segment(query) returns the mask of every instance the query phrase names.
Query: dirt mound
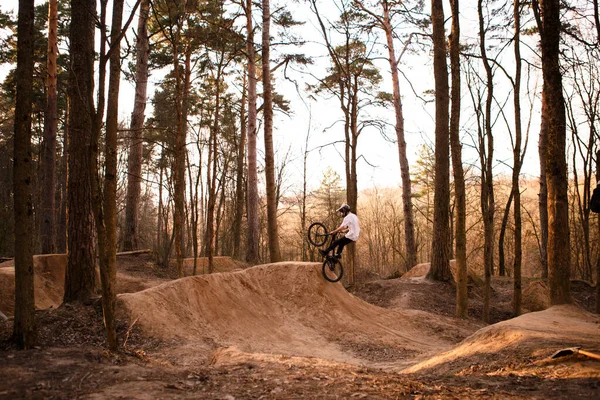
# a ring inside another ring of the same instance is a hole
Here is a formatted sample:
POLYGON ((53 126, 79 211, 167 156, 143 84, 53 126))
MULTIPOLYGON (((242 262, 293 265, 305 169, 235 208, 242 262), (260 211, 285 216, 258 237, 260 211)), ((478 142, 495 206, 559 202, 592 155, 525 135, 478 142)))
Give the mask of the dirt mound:
MULTIPOLYGON (((52 254, 50 255, 38 255, 34 256, 34 281, 35 305, 37 309, 44 309, 52 307, 57 307, 61 304, 64 291, 64 280, 66 264, 66 254, 52 254)), ((15 277, 14 264, 12 260, 1 264, 0 270, 0 311, 11 316, 14 312, 14 281, 15 277)))
POLYGON ((541 311, 546 309, 550 307, 549 293, 549 289, 547 285, 542 281, 534 281, 528 284, 527 284, 522 293, 522 306, 524 310, 535 311, 541 311))
POLYGON ((408 271, 402 275, 401 279, 406 280, 412 278, 421 278, 426 276, 430 268, 430 263, 422 263, 416 265, 408 271))
POLYGON ((441 337, 440 332, 457 330, 455 320, 412 310, 387 310, 367 303, 348 293, 341 284, 330 284, 322 277, 320 264, 284 262, 259 266, 231 273, 196 276, 166 283, 138 293, 119 295, 121 309, 147 334, 159 338, 212 343, 219 347, 235 346, 242 352, 323 358, 328 360, 361 365, 379 357, 372 356, 391 352, 395 355, 376 365, 382 366, 403 367, 437 351, 441 351, 457 341, 451 337, 441 337))
MULTIPOLYGON (((61 305, 64 293, 64 283, 67 260, 66 254, 53 254, 49 255, 34 255, 34 283, 35 303, 36 309, 56 308, 61 305)), ((155 271, 154 265, 150 261, 151 255, 141 254, 143 255, 128 255, 117 258, 118 270, 116 287, 117 293, 128 293, 143 290, 157 285, 167 280, 158 278, 160 271, 155 271)), ((14 259, 0 264, 0 311, 9 316, 14 314, 14 282, 15 276, 14 259)))
MULTIPOLYGON (((449 317, 456 317, 456 286, 451 283, 433 281, 421 278, 407 279, 395 278, 397 279, 379 280, 357 285, 352 289, 353 294, 369 303, 394 310, 403 309, 419 310, 449 317)), ((512 281, 503 278, 493 277, 491 283, 492 288, 490 304, 490 313, 489 320, 491 324, 512 318, 512 281)), ((481 288, 468 287, 468 321, 472 323, 473 331, 467 333, 459 339, 464 339, 477 329, 487 325, 482 323, 483 298, 481 288)), ((465 326, 465 321, 461 320, 457 325, 465 326)), ((462 333, 457 331, 457 335, 462 333)))
MULTIPOLYGON (((422 263, 415 266, 405 273, 400 279, 406 280, 410 279, 413 280, 425 277, 430 270, 431 264, 429 263, 422 263)), ((468 273, 467 283, 478 287, 483 285, 483 281, 474 271, 469 268, 468 273)), ((450 260, 450 267, 452 274, 455 280, 456 272, 456 260, 450 260)))
MULTIPOLYGON (((534 367, 541 369, 540 365, 551 363, 548 357, 560 348, 579 346, 598 352, 600 348, 600 316, 592 314, 572 305, 555 306, 543 311, 525 314, 513 319, 491 325, 478 331, 453 349, 406 369, 404 373, 469 374, 475 370, 482 373, 499 375, 510 363, 514 370, 514 366, 520 363, 523 369, 530 369, 534 367)), ((600 378, 600 367, 597 362, 588 368, 586 374, 600 378)))

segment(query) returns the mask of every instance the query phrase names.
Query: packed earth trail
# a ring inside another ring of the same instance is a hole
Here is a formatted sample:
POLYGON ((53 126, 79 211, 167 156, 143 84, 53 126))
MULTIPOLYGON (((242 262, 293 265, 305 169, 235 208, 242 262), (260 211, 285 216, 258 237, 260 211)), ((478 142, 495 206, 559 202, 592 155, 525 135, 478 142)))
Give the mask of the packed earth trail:
MULTIPOLYGON (((105 351, 99 302, 91 306, 76 305, 38 306, 39 347, 26 351, 16 351, 8 341, 13 321, 0 322, 0 372, 0 398, 208 398, 212 399, 271 398, 597 398, 600 388, 600 362, 580 354, 552 359, 551 355, 562 348, 577 347, 600 354, 600 317, 573 305, 554 307, 486 326, 477 319, 460 320, 443 310, 452 302, 452 286, 427 282, 416 271, 404 278, 372 282, 348 292, 341 283, 332 284, 324 280, 318 263, 283 262, 244 269, 230 262, 229 272, 171 280, 168 272, 153 265, 148 255, 122 257, 120 261, 119 334, 122 349, 118 354, 105 351)), ((57 287, 60 283, 36 285, 36 292, 57 287)), ((38 260, 36 269, 47 270, 49 262, 38 260)), ((0 263, 0 271, 7 275, 11 267, 0 263)), ((476 287, 470 293, 476 302, 476 287)))

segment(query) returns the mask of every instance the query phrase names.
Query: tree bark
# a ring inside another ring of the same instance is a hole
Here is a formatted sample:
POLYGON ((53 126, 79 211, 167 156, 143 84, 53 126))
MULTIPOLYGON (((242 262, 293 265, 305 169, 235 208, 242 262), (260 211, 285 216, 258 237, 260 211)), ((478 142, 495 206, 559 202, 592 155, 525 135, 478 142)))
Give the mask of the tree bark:
POLYGON ((181 45, 181 26, 176 26, 176 37, 172 38, 173 56, 173 67, 176 85, 176 104, 177 126, 174 155, 174 169, 173 173, 174 183, 174 222, 173 226, 178 277, 180 278, 184 276, 183 261, 184 256, 182 247, 185 209, 185 161, 186 121, 184 121, 183 98, 184 85, 181 73, 179 46, 181 45))
MULTIPOLYGON (((539 193, 538 204, 539 208, 540 228, 541 243, 540 244, 540 254, 542 273, 541 271, 542 279, 548 279, 548 191, 546 173, 546 156, 548 136, 548 123, 547 118, 542 112, 541 119, 541 124, 540 128, 538 149, 540 164, 539 193)), ((544 104, 546 96, 545 89, 542 87, 542 104, 544 104)))
POLYGON ((235 212, 233 234, 233 257, 236 259, 241 259, 241 239, 242 223, 244 211, 244 187, 243 183, 244 177, 244 171, 245 149, 247 138, 247 125, 245 108, 247 100, 247 77, 244 73, 242 88, 242 95, 240 111, 240 138, 237 144, 237 159, 236 182, 236 193, 235 212))
POLYGON ((493 99, 493 76, 491 66, 487 56, 485 44, 485 38, 486 30, 484 25, 483 10, 483 1, 479 0, 478 5, 480 50, 485 71, 486 71, 486 98, 484 119, 485 123, 483 137, 480 137, 479 150, 481 162, 481 206, 484 225, 484 263, 485 279, 484 294, 482 318, 484 322, 489 322, 489 315, 491 295, 491 278, 494 268, 494 223, 495 205, 493 181, 493 162, 494 140, 492 133, 491 110, 493 99))
POLYGON ((220 61, 217 66, 216 87, 213 124, 210 132, 207 174, 208 194, 207 216, 206 225, 206 240, 205 244, 206 250, 206 256, 208 259, 208 273, 214 273, 213 258, 215 238, 216 233, 215 228, 215 213, 218 191, 217 185, 218 147, 218 138, 220 130, 221 94, 220 88, 221 84, 223 64, 223 54, 221 54, 220 61))
POLYGON ((433 44, 436 116, 435 121, 435 184, 432 253, 431 266, 426 278, 441 281, 449 281, 452 277, 449 265, 449 193, 449 88, 446 55, 446 46, 444 28, 444 16, 442 0, 432 0, 431 6, 432 8, 431 15, 433 34, 433 44))
POLYGON ((247 201, 248 228, 246 261, 251 264, 258 264, 259 254, 259 248, 258 243, 259 239, 258 212, 259 201, 258 194, 257 160, 257 96, 256 89, 257 85, 256 70, 256 61, 253 26, 252 21, 252 0, 246 0, 246 25, 247 35, 246 42, 248 62, 248 178, 247 201))
POLYGON ((60 205, 58 211, 58 220, 56 244, 57 253, 67 253, 67 214, 68 180, 67 172, 68 168, 68 159, 67 155, 69 132, 70 106, 70 101, 68 96, 66 100, 65 121, 63 136, 60 182, 60 205))
MULTIPOLYGON (((309 152, 308 147, 310 139, 312 116, 312 112, 309 113, 309 118, 305 140, 305 144, 303 154, 303 184, 300 208, 300 213, 302 248, 302 261, 307 261, 309 258, 309 250, 310 246, 307 240, 307 165, 309 152)), ((312 252, 310 252, 310 257, 312 261, 312 252)))
MULTIPOLYGON (((197 275, 197 262, 199 250, 198 235, 198 224, 200 219, 199 210, 199 187, 201 182, 202 174, 203 153, 202 146, 200 143, 200 135, 198 135, 198 139, 196 142, 197 150, 199 155, 197 175, 196 176, 195 184, 192 187, 191 171, 190 174, 190 195, 192 203, 193 223, 192 229, 193 243, 193 254, 194 260, 193 271, 193 275, 197 275), (194 189, 194 195, 191 194, 192 188, 194 189)), ((190 170, 191 166, 189 166, 190 170)))
POLYGON ((383 26, 386 36, 388 54, 392 77, 393 93, 393 99, 395 114, 395 128, 397 139, 402 185, 403 212, 404 218, 405 248, 406 253, 405 262, 405 270, 409 270, 417 264, 417 254, 415 240, 414 218, 412 206, 412 193, 409 164, 407 157, 407 150, 405 136, 403 110, 400 89, 398 67, 393 40, 393 30, 390 19, 390 6, 388 0, 382 1, 383 9, 383 26))
POLYGON ((95 15, 89 11, 96 9, 96 0, 73 0, 71 4, 70 44, 71 66, 69 77, 69 93, 71 109, 69 121, 68 159, 68 260, 66 272, 64 302, 88 301, 95 293, 97 283, 96 272, 96 260, 95 227, 92 206, 92 192, 90 184, 95 177, 91 176, 90 161, 94 112, 94 33, 95 15))
POLYGON ((508 223, 511 208, 513 200, 513 191, 511 190, 506 206, 504 210, 504 214, 502 219, 498 242, 498 272, 499 276, 505 276, 506 272, 504 244, 506 235, 506 231, 508 223))
POLYGON ((562 91, 562 77, 559 64, 560 53, 559 49, 560 35, 560 0, 544 0, 541 4, 540 33, 542 53, 542 72, 544 81, 543 88, 545 95, 543 99, 542 112, 548 124, 546 158, 546 173, 548 192, 548 282, 550 290, 550 301, 552 305, 571 303, 570 288, 570 253, 568 207, 568 184, 566 158, 566 120, 564 99, 562 91))
POLYGON ((31 137, 32 88, 34 63, 34 0, 19 0, 17 54, 15 120, 14 126, 13 181, 15 229, 15 310, 13 330, 13 337, 18 346, 25 349, 30 348, 34 345, 36 331, 35 327, 33 251, 32 232, 34 228, 33 197, 33 171, 31 137))
POLYGON ((164 147, 161 151, 161 157, 159 161, 159 176, 158 195, 157 218, 157 227, 156 244, 157 254, 162 253, 162 235, 163 225, 162 223, 163 219, 162 215, 163 211, 163 179, 164 147))
POLYGON ((519 182, 522 161, 521 148, 522 135, 520 98, 521 78, 520 30, 520 4, 519 0, 514 0, 513 13, 514 11, 514 46, 515 62, 514 99, 515 138, 513 152, 513 157, 512 192, 514 200, 514 247, 515 251, 514 266, 513 314, 517 316, 521 314, 522 292, 521 293, 522 241, 521 200, 519 182))
POLYGON ((128 169, 124 237, 123 247, 125 251, 136 249, 139 244, 138 219, 142 178, 143 130, 147 97, 149 42, 147 27, 149 15, 149 0, 141 0, 138 23, 136 49, 136 66, 135 79, 136 83, 134 103, 134 107, 132 112, 130 128, 131 136, 128 160, 128 169))
POLYGON ((43 135, 42 164, 41 219, 40 234, 41 250, 42 254, 56 253, 56 212, 55 207, 56 189, 56 147, 57 125, 57 66, 56 62, 58 53, 57 40, 58 9, 56 0, 49 0, 48 5, 48 39, 46 88, 47 94, 46 109, 44 115, 44 131, 43 135))
POLYGON ((263 91, 263 100, 265 157, 265 168, 267 207, 268 239, 269 243, 270 262, 276 262, 281 261, 277 217, 277 203, 275 173, 275 166, 273 140, 273 92, 271 79, 270 62, 270 24, 271 20, 270 7, 270 0, 262 0, 263 23, 262 30, 262 69, 263 91))
POLYGON ((104 322, 109 350, 117 351, 118 343, 116 332, 116 281, 117 223, 117 166, 118 162, 117 149, 118 117, 118 101, 121 65, 120 64, 120 37, 124 0, 113 0, 113 14, 111 26, 110 72, 108 96, 105 147, 105 169, 104 178, 103 207, 105 231, 104 249, 100 249, 100 271, 102 287, 102 303, 104 315, 104 322))
MULTIPOLYGON (((596 262, 596 303, 595 312, 600 315, 600 256, 596 262)), ((597 184, 600 183, 600 149, 596 153, 596 178, 597 184)), ((598 218, 597 227, 597 231, 600 238, 600 218, 598 218)))
POLYGON ((456 213, 455 233, 456 281, 456 316, 466 319, 468 312, 467 272, 466 245, 466 194, 464 174, 462 160, 462 149, 459 132, 461 98, 460 59, 460 33, 459 10, 459 0, 451 0, 452 28, 450 39, 450 52, 451 74, 452 79, 451 96, 450 138, 452 154, 452 161, 455 189, 456 213))

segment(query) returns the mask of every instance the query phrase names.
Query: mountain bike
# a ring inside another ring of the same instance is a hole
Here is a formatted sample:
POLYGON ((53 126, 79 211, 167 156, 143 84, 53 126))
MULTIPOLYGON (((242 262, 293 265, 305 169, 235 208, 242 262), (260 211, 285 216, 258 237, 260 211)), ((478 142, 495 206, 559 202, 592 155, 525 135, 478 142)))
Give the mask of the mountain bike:
MULTIPOLYGON (((344 272, 342 264, 339 258, 335 255, 327 254, 323 259, 322 273, 325 279, 330 282, 338 282, 343 276, 343 272, 344 272)), ((328 243, 328 240, 335 240, 329 234, 327 227, 322 222, 314 222, 309 226, 307 234, 309 243, 316 247, 321 247, 328 243)))

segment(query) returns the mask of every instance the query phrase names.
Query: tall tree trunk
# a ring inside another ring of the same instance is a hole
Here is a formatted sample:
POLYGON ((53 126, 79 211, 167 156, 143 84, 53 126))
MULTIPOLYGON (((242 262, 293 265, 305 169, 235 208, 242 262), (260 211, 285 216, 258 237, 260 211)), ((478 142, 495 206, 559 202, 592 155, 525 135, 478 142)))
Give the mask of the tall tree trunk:
POLYGON ((118 343, 116 332, 116 268, 117 234, 116 226, 117 214, 116 198, 117 194, 117 163, 118 103, 120 76, 120 38, 124 0, 113 0, 113 15, 111 25, 110 56, 110 70, 107 109, 107 119, 106 123, 104 189, 101 203, 96 205, 96 226, 104 228, 98 230, 100 257, 100 271, 102 287, 102 302, 104 317, 104 322, 109 350, 117 351, 118 343))
POLYGON ((57 218, 58 222, 57 231, 58 229, 56 244, 57 252, 62 253, 67 253, 67 193, 68 189, 67 181, 68 159, 67 155, 69 131, 70 107, 70 101, 67 97, 66 105, 64 130, 63 135, 63 142, 61 166, 60 185, 60 204, 58 212, 59 217, 57 218))
POLYGON ((179 55, 179 47, 181 44, 181 27, 178 25, 176 36, 173 40, 173 65, 176 84, 176 101, 177 127, 174 156, 174 169, 173 173, 174 183, 174 236, 178 277, 180 278, 184 276, 183 261, 183 247, 182 249, 185 208, 185 153, 186 131, 186 122, 184 121, 183 98, 184 85, 182 81, 179 55))
POLYGON ((268 236, 269 245, 270 261, 275 262, 281 261, 277 217, 277 206, 275 172, 275 165, 273 141, 273 92, 271 80, 270 61, 270 24, 271 20, 270 7, 270 0, 262 0, 262 18, 263 22, 262 31, 262 69, 263 91, 264 134, 265 148, 265 167, 267 210, 268 236))
POLYGON ((507 227, 514 194, 512 190, 511 191, 504 212, 502 220, 501 225, 498 242, 498 272, 499 276, 506 276, 506 268, 505 257, 504 244, 506 235, 506 231, 507 227))
POLYGON ((466 194, 464 174, 462 160, 462 151, 459 134, 461 85, 460 72, 460 32, 459 9, 459 0, 451 0, 452 28, 450 39, 450 57, 452 82, 451 95, 450 139, 452 152, 452 162, 455 188, 456 208, 455 238, 456 254, 456 316, 466 319, 468 312, 467 272, 466 247, 466 194))
MULTIPOLYGON (((201 182, 202 174, 203 152, 202 147, 200 143, 200 133, 196 142, 197 149, 199 156, 198 165, 198 169, 194 186, 193 185, 194 190, 193 203, 194 224, 192 233, 193 235, 193 254, 194 260, 193 271, 193 275, 196 275, 197 271, 197 259, 199 254, 198 231, 198 223, 200 219, 199 206, 199 194, 201 182)), ((190 186, 192 187, 191 183, 192 181, 190 176, 190 186)))
MULTIPOLYGON (((93 119, 92 127, 91 150, 91 156, 88 163, 90 182, 92 197, 92 209, 95 220, 95 224, 98 250, 100 275, 103 292, 106 279, 106 274, 108 263, 108 258, 106 226, 103 203, 102 175, 100 144, 100 139, 102 128, 105 104, 105 89, 107 56, 106 49, 107 40, 106 33, 106 23, 107 3, 101 1, 100 6, 100 48, 98 80, 99 84, 97 96, 97 109, 93 119)), ((104 297, 103 299, 103 309, 104 307, 104 297)))
POLYGON ((135 78, 136 86, 135 91, 134 106, 131 117, 130 132, 131 136, 128 160, 128 169, 124 237, 124 251, 133 250, 138 247, 139 236, 138 227, 138 218, 142 178, 143 132, 147 92, 148 76, 149 38, 147 31, 147 26, 149 15, 149 0, 142 0, 140 6, 140 12, 138 20, 136 51, 136 67, 135 78))
MULTIPOLYGON (((548 279, 548 189, 546 175, 546 153, 548 145, 548 121, 546 116, 542 112, 541 119, 541 124, 540 128, 538 149, 540 164, 539 191, 538 200, 540 224, 540 234, 541 238, 540 249, 540 254, 542 273, 542 279, 548 279)), ((542 104, 544 104, 546 96, 544 87, 542 90, 542 104)))
MULTIPOLYGON (((596 262, 596 303, 595 312, 600 315, 600 256, 596 262)), ((597 183, 600 183, 600 149, 596 153, 596 179, 597 183)), ((600 238, 600 218, 598 218, 597 226, 598 228, 597 233, 600 238)))
POLYGON ((35 327, 33 249, 32 232, 34 228, 33 209, 33 191, 32 187, 33 177, 31 134, 32 89, 34 62, 34 0, 19 0, 17 53, 15 121, 14 125, 13 182, 15 230, 15 311, 13 329, 13 338, 20 348, 30 348, 34 345, 36 331, 35 327))
POLYGON ((383 0, 383 17, 384 29, 386 36, 388 54, 392 77, 393 93, 393 99, 395 114, 395 128, 397 139, 402 185, 403 212, 404 216, 405 247, 406 255, 405 259, 407 271, 417 264, 417 254, 415 240, 414 217, 412 207, 412 193, 409 164, 407 157, 407 150, 405 138, 404 119, 400 89, 398 67, 398 61, 396 57, 393 40, 393 29, 389 17, 390 7, 388 1, 383 0))
POLYGON ((236 193, 235 212, 233 232, 233 257, 236 259, 241 259, 241 238, 242 222, 244 210, 244 187, 243 183, 244 179, 244 170, 245 150, 247 134, 246 114, 245 110, 247 98, 247 79, 246 74, 243 75, 242 96, 240 110, 240 138, 237 144, 237 159, 236 182, 236 193))
POLYGON ((449 265, 449 200, 450 194, 449 183, 449 88, 446 55, 446 46, 444 28, 444 16, 442 0, 432 0, 432 6, 431 16, 433 33, 435 94, 436 111, 435 124, 435 181, 434 204, 433 233, 431 267, 427 275, 428 279, 443 281, 449 281, 452 277, 449 265))
POLYGON ((513 270, 514 274, 513 309, 513 313, 516 317, 521 314, 521 301, 522 297, 521 286, 522 246, 521 198, 520 194, 519 179, 522 161, 521 148, 522 135, 520 98, 521 76, 520 33, 520 0, 514 0, 513 12, 514 16, 514 30, 515 34, 514 39, 515 69, 514 92, 514 105, 515 133, 513 156, 512 192, 514 199, 514 245, 515 253, 513 270))
POLYGON ((221 76, 223 64, 222 63, 223 59, 221 56, 221 61, 217 67, 214 119, 210 135, 207 173, 208 195, 207 215, 206 226, 206 239, 205 243, 206 251, 206 256, 208 259, 208 273, 214 272, 213 258, 215 237, 215 214, 217 191, 216 180, 218 161, 218 138, 220 130, 221 92, 220 88, 221 84, 221 76))
POLYGON ((44 126, 42 158, 42 178, 41 221, 40 232, 41 250, 44 255, 56 252, 56 212, 55 207, 56 189, 56 147, 57 125, 57 66, 56 62, 58 53, 57 38, 58 11, 57 0, 50 0, 48 4, 49 9, 48 16, 48 37, 46 86, 47 94, 46 110, 44 116, 44 126))
POLYGON ((494 145, 492 132, 491 111, 493 99, 493 76, 491 66, 487 56, 485 41, 486 30, 484 25, 483 10, 483 0, 478 0, 479 31, 480 49, 482 60, 486 74, 486 98, 484 119, 485 121, 484 133, 480 140, 481 176, 482 180, 481 185, 481 206, 484 225, 484 263, 485 279, 484 294, 482 318, 484 322, 489 322, 489 316, 491 293, 491 278, 494 268, 494 222, 495 206, 493 182, 493 155, 494 145))
POLYGON ((96 272, 96 254, 94 217, 92 209, 92 190, 90 184, 93 178, 89 167, 94 123, 94 99, 94 37, 95 15, 89 11, 96 9, 96 0, 72 0, 71 7, 70 42, 71 68, 69 76, 69 93, 71 109, 69 121, 68 159, 68 260, 66 272, 64 302, 87 301, 94 295, 97 283, 96 272))
MULTIPOLYGON (((184 143, 183 154, 184 162, 182 175, 184 184, 183 192, 184 194, 184 221, 187 223, 183 225, 187 227, 186 234, 187 235, 182 235, 181 242, 182 249, 184 249, 184 258, 189 252, 189 248, 191 234, 189 225, 187 201, 185 197, 186 193, 185 186, 185 174, 186 164, 189 162, 188 157, 187 144, 186 146, 187 136, 189 109, 189 99, 191 87, 191 58, 193 50, 192 46, 187 45, 185 49, 183 90, 182 99, 182 115, 184 134, 184 143), (188 238, 188 246, 186 246, 185 236, 188 238)), ((189 185, 193 184, 190 180, 189 185)))
POLYGON ((187 160, 187 166, 189 186, 189 205, 190 209, 189 214, 189 235, 191 242, 192 253, 194 260, 192 275, 196 275, 198 249, 197 234, 198 225, 197 214, 197 196, 198 184, 193 184, 192 166, 189 160, 189 153, 188 151, 186 156, 187 160))
MULTIPOLYGON (((308 148, 310 137, 312 117, 312 112, 310 112, 303 154, 303 185, 301 203, 301 217, 302 253, 302 261, 307 261, 309 258, 309 245, 307 239, 307 191, 307 174, 308 148)), ((312 261, 312 251, 310 254, 310 258, 312 261)))
POLYGON ((163 227, 162 223, 163 217, 162 218, 163 208, 163 177, 164 149, 161 149, 161 157, 159 163, 159 176, 158 195, 157 218, 157 227, 156 244, 157 254, 161 251, 162 247, 162 233, 163 227))
POLYGON ((223 209, 225 204, 226 198, 226 191, 227 175, 229 171, 228 168, 230 161, 230 156, 227 154, 224 155, 223 165, 221 173, 221 179, 219 179, 219 184, 217 189, 217 193, 219 193, 219 203, 216 208, 216 218, 215 237, 215 241, 214 250, 217 255, 223 254, 223 247, 220 233, 221 231, 221 223, 223 219, 224 213, 223 209))
POLYGON ((247 206, 248 223, 247 248, 246 261, 251 264, 258 264, 259 254, 259 248, 258 244, 259 240, 258 208, 259 204, 258 189, 257 164, 257 94, 256 60, 252 19, 252 0, 246 0, 246 25, 247 35, 246 42, 248 62, 248 173, 247 206))
POLYGON ((559 64, 560 53, 559 49, 560 35, 560 0, 544 0, 537 18, 541 41, 542 55, 543 90, 545 94, 543 98, 542 113, 546 117, 547 125, 546 174, 548 190, 548 282, 550 290, 550 301, 552 305, 571 303, 570 288, 570 254, 568 208, 568 184, 566 160, 566 120, 564 99, 562 91, 562 77, 559 64))

